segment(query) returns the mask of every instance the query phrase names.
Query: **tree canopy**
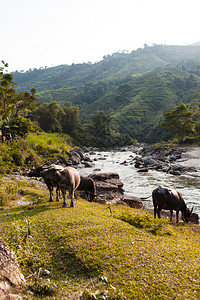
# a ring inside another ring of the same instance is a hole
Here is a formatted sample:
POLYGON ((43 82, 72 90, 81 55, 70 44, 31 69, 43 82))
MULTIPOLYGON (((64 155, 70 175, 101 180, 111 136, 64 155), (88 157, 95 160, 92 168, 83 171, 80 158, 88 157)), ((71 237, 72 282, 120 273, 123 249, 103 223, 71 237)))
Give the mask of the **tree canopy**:
POLYGON ((8 73, 7 70, 8 64, 2 61, 2 65, 0 68, 0 120, 1 118, 0 126, 2 134, 2 141, 7 140, 12 140, 18 136, 24 137, 32 127, 32 123, 27 118, 28 112, 32 110, 35 104, 36 100, 36 90, 32 88, 30 92, 17 92, 16 84, 13 80, 13 75, 8 73))
POLYGON ((184 138, 187 134, 190 135, 193 133, 194 129, 194 125, 195 123, 192 118, 193 114, 193 112, 188 110, 188 109, 184 103, 181 103, 176 107, 172 110, 164 114, 164 121, 160 124, 165 127, 166 131, 166 132, 170 132, 174 134, 178 137, 179 142, 182 142, 184 138))

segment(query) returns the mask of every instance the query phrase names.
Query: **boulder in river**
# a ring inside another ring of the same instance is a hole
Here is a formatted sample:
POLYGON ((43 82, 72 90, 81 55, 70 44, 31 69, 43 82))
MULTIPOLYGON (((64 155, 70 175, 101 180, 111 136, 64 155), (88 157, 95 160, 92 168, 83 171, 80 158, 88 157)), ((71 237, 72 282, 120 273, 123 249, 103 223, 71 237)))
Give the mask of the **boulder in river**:
POLYGON ((123 188, 123 184, 120 180, 119 175, 116 173, 99 173, 95 174, 89 175, 94 181, 96 185, 96 197, 95 202, 98 202, 104 204, 108 202, 112 203, 117 202, 117 201, 122 199, 124 192, 123 188))
POLYGON ((99 173, 95 174, 89 175, 94 181, 96 185, 96 197, 94 201, 103 204, 107 203, 116 204, 125 204, 131 207, 138 208, 143 208, 143 205, 141 199, 137 197, 124 195, 123 183, 121 181, 118 173, 99 173))

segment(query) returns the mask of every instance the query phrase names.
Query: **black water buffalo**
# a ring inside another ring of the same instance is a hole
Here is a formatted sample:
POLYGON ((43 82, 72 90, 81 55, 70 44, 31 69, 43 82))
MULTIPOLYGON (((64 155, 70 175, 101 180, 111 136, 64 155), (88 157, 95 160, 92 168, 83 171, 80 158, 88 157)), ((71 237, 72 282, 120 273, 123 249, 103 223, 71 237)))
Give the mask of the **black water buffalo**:
POLYGON ((190 221, 189 219, 190 222, 195 224, 199 224, 199 218, 198 214, 194 213, 192 213, 190 217, 190 221))
POLYGON ((80 176, 77 170, 72 167, 65 167, 64 169, 60 170, 56 170, 53 168, 49 168, 41 172, 43 178, 50 180, 53 182, 57 183, 62 192, 63 198, 63 207, 67 207, 66 198, 66 191, 69 191, 69 195, 71 199, 71 207, 74 207, 74 191, 76 190, 80 183, 80 176))
POLYGON ((170 188, 166 188, 159 186, 159 187, 155 189, 152 193, 153 202, 154 208, 154 218, 156 218, 156 213, 160 219, 161 215, 161 211, 162 209, 166 210, 170 210, 171 216, 170 214, 170 219, 172 222, 173 210, 177 211, 176 212, 176 221, 178 224, 179 218, 179 211, 183 212, 182 213, 182 217, 183 221, 187 223, 191 217, 192 211, 194 209, 190 210, 188 209, 180 192, 179 193, 176 189, 170 188))
POLYGON ((46 184, 50 194, 49 202, 52 202, 53 200, 53 189, 56 188, 56 201, 59 201, 60 195, 60 188, 56 181, 53 180, 45 177, 46 176, 43 176, 42 172, 49 169, 52 169, 56 171, 59 171, 64 169, 65 168, 59 165, 51 164, 53 165, 48 166, 42 165, 31 170, 28 174, 29 177, 41 177, 44 179, 44 183, 46 184))
POLYGON ((77 190, 82 191, 84 191, 86 196, 86 199, 91 202, 93 201, 96 195, 96 189, 94 180, 92 178, 81 175, 80 178, 80 183, 77 189, 77 190))

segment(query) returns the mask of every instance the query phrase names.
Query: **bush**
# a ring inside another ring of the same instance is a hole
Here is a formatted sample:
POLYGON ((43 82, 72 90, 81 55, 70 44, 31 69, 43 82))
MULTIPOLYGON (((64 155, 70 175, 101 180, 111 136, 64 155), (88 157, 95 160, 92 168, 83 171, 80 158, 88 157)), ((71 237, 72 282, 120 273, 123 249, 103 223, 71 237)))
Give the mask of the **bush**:
POLYGON ((0 174, 8 174, 14 171, 18 171, 27 167, 33 167, 52 160, 59 160, 63 162, 66 162, 67 157, 66 153, 69 152, 73 148, 71 144, 72 140, 68 135, 61 136, 57 134, 52 134, 43 133, 39 134, 30 134, 26 139, 20 138, 12 142, 4 143, 0 143, 0 174))
POLYGON ((12 157, 14 162, 16 166, 23 166, 24 164, 24 158, 23 154, 20 149, 15 149, 12 153, 12 157))
POLYGON ((155 234, 159 233, 172 234, 172 233, 167 227, 167 230, 163 231, 164 227, 168 222, 168 220, 163 218, 161 219, 154 219, 150 214, 146 213, 142 214, 137 213, 135 214, 123 213, 122 215, 115 217, 130 224, 138 228, 147 228, 151 233, 155 234))
POLYGON ((9 196, 7 192, 5 190, 1 189, 0 192, 0 206, 7 206, 9 203, 9 196))
POLYGON ((29 153, 26 157, 25 160, 24 164, 25 162, 25 165, 32 168, 32 167, 42 164, 42 158, 32 150, 31 149, 29 153))
POLYGON ((183 144, 192 144, 199 143, 200 141, 200 136, 198 135, 199 136, 191 137, 186 136, 183 141, 183 144))

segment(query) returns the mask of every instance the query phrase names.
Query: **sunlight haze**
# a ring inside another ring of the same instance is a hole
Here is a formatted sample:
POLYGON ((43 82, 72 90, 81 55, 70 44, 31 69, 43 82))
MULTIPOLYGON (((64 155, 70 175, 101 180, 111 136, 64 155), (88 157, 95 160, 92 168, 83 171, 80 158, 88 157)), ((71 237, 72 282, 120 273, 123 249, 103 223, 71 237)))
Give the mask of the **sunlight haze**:
POLYGON ((150 46, 153 44, 180 45, 188 45, 200 41, 199 34, 199 9, 200 5, 198 0, 183 1, 178 0, 93 0, 7 0, 1 2, 1 16, 0 20, 1 32, 1 40, 0 59, 8 63, 11 71, 18 70, 27 70, 31 68, 49 67, 64 64, 70 65, 73 63, 94 62, 102 60, 104 55, 119 51, 127 50, 129 52, 143 46, 146 44, 150 46))

